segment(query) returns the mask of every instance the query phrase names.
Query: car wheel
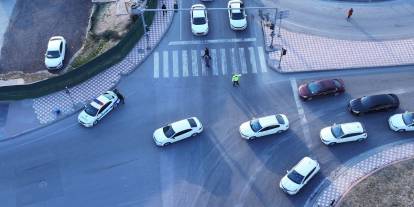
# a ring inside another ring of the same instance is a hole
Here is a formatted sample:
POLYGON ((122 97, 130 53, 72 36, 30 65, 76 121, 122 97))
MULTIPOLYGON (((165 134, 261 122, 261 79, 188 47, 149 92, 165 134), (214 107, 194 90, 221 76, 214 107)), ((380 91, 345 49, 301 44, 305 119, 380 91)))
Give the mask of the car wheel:
POLYGON ((93 125, 96 125, 98 122, 98 120, 95 120, 93 123, 93 125))
POLYGON ((332 95, 337 96, 340 94, 337 92, 332 95))
POLYGON ((313 99, 312 97, 309 97, 304 100, 309 101, 313 99))
POLYGON ((253 136, 248 139, 251 140, 252 140, 256 138, 257 137, 253 136))
POLYGON ((401 132, 405 132, 405 129, 399 129, 396 131, 401 132))
POLYGON ((361 138, 356 141, 360 142, 363 141, 365 138, 361 138))
POLYGON ((280 130, 276 132, 279 134, 281 133, 285 130, 280 130))
POLYGON ((335 142, 331 142, 327 145, 330 146, 332 146, 336 144, 335 142))
POLYGON ((197 135, 198 135, 198 133, 194 133, 190 136, 194 136, 193 137, 197 135))
POLYGON ((167 142, 162 145, 165 146, 166 146, 170 144, 170 142, 167 142))

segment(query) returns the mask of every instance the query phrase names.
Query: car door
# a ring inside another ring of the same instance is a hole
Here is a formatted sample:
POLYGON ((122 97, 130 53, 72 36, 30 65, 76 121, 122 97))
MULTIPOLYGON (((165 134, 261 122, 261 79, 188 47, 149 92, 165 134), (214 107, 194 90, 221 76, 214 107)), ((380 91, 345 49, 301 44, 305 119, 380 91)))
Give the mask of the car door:
POLYGON ((316 169, 316 167, 315 167, 308 173, 307 177, 306 175, 302 184, 303 187, 312 177, 316 169))
POLYGON ((270 126, 263 128, 259 131, 259 136, 265 136, 267 135, 276 133, 278 128, 279 128, 279 125, 270 125, 270 126))
POLYGON ((358 134, 354 133, 349 133, 351 134, 347 134, 343 136, 340 140, 342 142, 346 142, 353 141, 355 140, 355 136, 358 134))
POLYGON ((184 130, 175 134, 173 137, 174 141, 178 141, 186 138, 189 136, 189 132, 193 131, 191 130, 193 129, 188 129, 184 130))

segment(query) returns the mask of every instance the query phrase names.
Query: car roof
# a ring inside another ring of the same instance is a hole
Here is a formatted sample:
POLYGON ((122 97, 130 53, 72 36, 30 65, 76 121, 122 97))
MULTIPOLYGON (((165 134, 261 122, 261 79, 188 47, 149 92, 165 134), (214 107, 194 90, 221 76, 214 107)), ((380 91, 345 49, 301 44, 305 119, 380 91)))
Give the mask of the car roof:
POLYGON ((187 129, 191 129, 191 127, 189 121, 187 119, 183 119, 183 120, 178 121, 171 124, 172 127, 175 132, 179 132, 187 129))
POLYGON ((341 128, 344 133, 346 134, 357 133, 361 133, 365 131, 361 123, 359 122, 350 122, 352 123, 347 123, 341 124, 341 128))
POLYGON ((316 167, 317 163, 316 161, 308 157, 304 157, 294 168, 295 171, 304 176, 308 175, 311 170, 316 167))
POLYGON ((48 49, 51 50, 59 50, 60 44, 63 40, 62 41, 62 37, 58 36, 53 36, 55 37, 51 37, 49 40, 48 45, 48 49))
POLYGON ((277 120, 275 115, 269 115, 271 116, 267 116, 259 118, 259 122, 262 127, 265 127, 276 124, 279 124, 277 120))
POLYGON ((91 103, 92 106, 98 109, 102 108, 102 106, 103 106, 111 100, 109 99, 104 95, 103 94, 98 97, 94 99, 93 100, 91 103))
POLYGON ((389 94, 381 94, 377 95, 373 95, 364 97, 362 97, 368 100, 369 104, 375 104, 375 105, 379 104, 383 104, 394 103, 394 97, 393 97, 389 94))
POLYGON ((193 15, 193 17, 205 17, 205 9, 206 7, 202 4, 196 4, 191 7, 193 15), (195 9, 197 10, 192 10, 195 9))

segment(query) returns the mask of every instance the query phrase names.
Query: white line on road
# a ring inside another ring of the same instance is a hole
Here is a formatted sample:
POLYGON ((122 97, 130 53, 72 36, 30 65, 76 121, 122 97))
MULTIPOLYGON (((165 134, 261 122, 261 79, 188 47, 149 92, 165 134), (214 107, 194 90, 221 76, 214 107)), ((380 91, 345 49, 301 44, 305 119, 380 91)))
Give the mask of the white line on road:
POLYGON ((196 50, 191 50, 192 58, 192 75, 194 76, 198 76, 198 64, 197 62, 199 61, 197 61, 199 57, 196 50))
POLYGON ((254 48, 252 47, 250 47, 248 48, 249 52, 250 61, 252 69, 252 73, 257 73, 256 59, 255 57, 254 48))
POLYGON ((245 49, 243 48, 239 48, 239 52, 240 64, 241 70, 243 74, 247 74, 247 67, 245 55, 245 49))
POLYGON ((212 64, 213 74, 214 76, 218 76, 218 66, 217 53, 216 49, 211 49, 212 60, 212 64))
POLYGON ((168 51, 163 51, 163 76, 164 78, 168 78, 169 77, 168 64, 169 63, 168 58, 168 51))
POLYGON ((188 77, 189 74, 188 69, 188 55, 187 50, 183 50, 182 53, 182 59, 183 73, 183 77, 188 77))
POLYGON ((238 67, 236 59, 236 53, 235 48, 231 48, 231 65, 233 74, 237 74, 239 70, 238 67))
POLYGON ((183 41, 175 41, 169 42, 168 46, 169 45, 171 46, 174 45, 195 45, 206 44, 225 43, 229 43, 248 42, 255 42, 256 40, 256 38, 235 38, 233 39, 221 39, 205 40, 201 40, 183 41))
MULTIPOLYGON (((301 100, 299 98, 297 90, 298 86, 295 78, 290 78, 291 85, 293 93, 294 98, 298 112, 301 122, 305 140, 311 140, 310 134, 310 130, 308 124, 308 122, 305 115, 301 100)), ((307 144, 312 143, 310 142, 304 142, 307 144)))
POLYGON ((226 56, 226 52, 224 48, 222 48, 221 47, 220 52, 222 67, 222 74, 225 75, 227 74, 227 69, 226 56))
POLYGON ((178 56, 178 52, 179 51, 175 50, 173 52, 173 77, 179 77, 179 69, 178 56))
POLYGON ((154 52, 154 78, 159 78, 159 54, 158 52, 154 52))
POLYGON ((262 71, 263 72, 267 72, 267 66, 265 58, 265 56, 264 52, 263 47, 259 46, 261 47, 257 47, 259 57, 260 67, 262 71))

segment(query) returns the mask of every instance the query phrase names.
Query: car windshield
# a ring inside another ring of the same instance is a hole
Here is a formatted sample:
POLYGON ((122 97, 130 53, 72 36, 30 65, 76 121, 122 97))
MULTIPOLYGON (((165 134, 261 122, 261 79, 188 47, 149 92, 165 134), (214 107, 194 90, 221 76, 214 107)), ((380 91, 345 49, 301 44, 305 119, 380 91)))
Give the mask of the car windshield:
POLYGON ((340 88, 342 85, 338 80, 334 79, 333 82, 337 88, 340 88))
POLYGON ((193 24, 198 25, 202 25, 206 24, 206 19, 202 17, 197 17, 193 19, 193 24))
POLYGON ((98 109, 94 107, 90 104, 88 104, 85 108, 84 112, 85 111, 88 115, 95 117, 98 112, 98 109))
POLYGON ((47 56, 46 54, 47 58, 59 58, 60 56, 60 55, 59 51, 47 51, 47 56))
POLYGON ((231 18, 234 20, 239 20, 244 19, 244 16, 242 12, 239 11, 241 10, 233 10, 231 13, 231 18))
POLYGON ((301 184, 304 177, 300 174, 294 170, 293 170, 289 172, 287 176, 290 180, 297 184, 301 184))
POLYGON ((175 132, 171 126, 169 125, 165 127, 164 126, 163 131, 164 133, 167 138, 171 138, 175 133, 175 132))
POLYGON ((276 118, 279 124, 285 124, 285 122, 282 116, 280 115, 276 115, 276 118))
POLYGON ((409 125, 413 123, 414 121, 414 114, 413 112, 409 113, 407 113, 409 112, 405 113, 402 115, 404 123, 407 125, 409 125))
POLYGON ((262 130, 262 127, 257 119, 253 120, 251 120, 250 123, 251 128, 254 132, 258 132, 261 128, 262 130))
POLYGON ((314 82, 312 82, 308 84, 308 88, 309 90, 312 94, 316 94, 320 93, 320 92, 322 89, 322 87, 320 83, 314 82))
POLYGON ((331 127, 331 131, 334 136, 334 137, 339 138, 343 136, 344 134, 343 129, 342 131, 341 125, 335 125, 331 127))

